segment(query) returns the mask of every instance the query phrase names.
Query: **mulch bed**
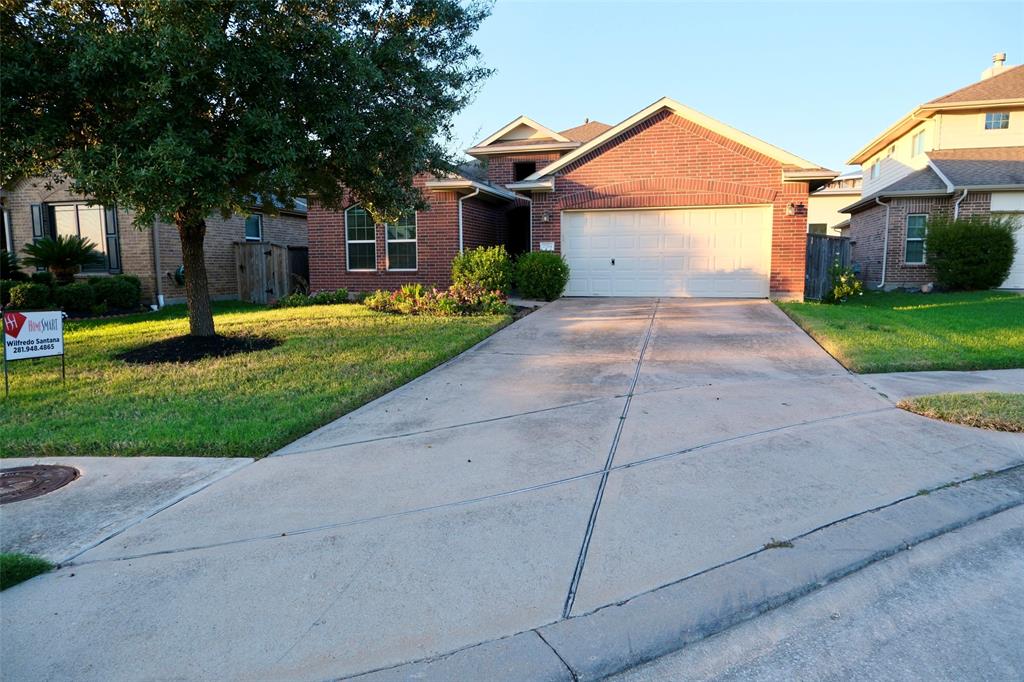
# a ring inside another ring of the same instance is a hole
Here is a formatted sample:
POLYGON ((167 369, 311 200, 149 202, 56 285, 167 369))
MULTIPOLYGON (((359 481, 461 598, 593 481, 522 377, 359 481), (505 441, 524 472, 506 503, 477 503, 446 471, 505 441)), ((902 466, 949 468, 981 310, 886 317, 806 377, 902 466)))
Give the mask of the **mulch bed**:
POLYGON ((185 335, 167 339, 118 354, 116 358, 131 364, 185 363, 212 357, 224 357, 237 354, 271 349, 281 344, 280 340, 272 338, 252 336, 228 336, 196 337, 185 335))

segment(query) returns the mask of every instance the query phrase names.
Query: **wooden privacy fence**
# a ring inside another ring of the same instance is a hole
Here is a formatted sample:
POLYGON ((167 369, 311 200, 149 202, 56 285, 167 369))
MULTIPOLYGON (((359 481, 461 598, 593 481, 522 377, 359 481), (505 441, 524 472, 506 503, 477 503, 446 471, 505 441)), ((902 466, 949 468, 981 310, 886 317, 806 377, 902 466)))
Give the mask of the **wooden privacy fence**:
POLYGON ((297 269, 308 278, 308 251, 304 248, 292 248, 279 244, 267 242, 236 242, 234 245, 239 298, 244 301, 265 304, 291 293, 295 287, 292 275, 297 269))
POLYGON ((807 234, 804 298, 811 300, 821 300, 831 287, 831 278, 830 269, 837 260, 844 267, 849 267, 851 260, 850 238, 817 234, 807 234))

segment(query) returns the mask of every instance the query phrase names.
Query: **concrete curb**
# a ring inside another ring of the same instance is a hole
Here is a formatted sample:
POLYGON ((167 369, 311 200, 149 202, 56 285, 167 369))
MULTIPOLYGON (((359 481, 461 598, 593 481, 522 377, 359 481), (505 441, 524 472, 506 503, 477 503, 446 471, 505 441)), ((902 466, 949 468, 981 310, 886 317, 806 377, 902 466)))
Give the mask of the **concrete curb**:
POLYGON ((663 656, 797 598, 868 565, 928 540, 1024 503, 1024 463, 997 472, 954 483, 831 523, 790 540, 792 547, 764 549, 621 602, 502 639, 485 642, 438 657, 354 676, 361 681, 483 679, 492 680, 597 680, 663 656))

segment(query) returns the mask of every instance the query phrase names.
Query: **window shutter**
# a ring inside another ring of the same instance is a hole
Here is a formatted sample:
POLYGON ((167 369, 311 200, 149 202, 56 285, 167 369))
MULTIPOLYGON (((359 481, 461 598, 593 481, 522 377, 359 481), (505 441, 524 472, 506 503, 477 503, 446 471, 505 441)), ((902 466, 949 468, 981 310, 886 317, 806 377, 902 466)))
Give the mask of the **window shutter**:
MULTIPOLYGON (((121 268, 119 244, 119 234, 116 207, 104 207, 104 217, 107 252, 108 260, 108 269, 112 272, 121 272, 121 268)), ((157 229, 155 225, 150 229, 157 229)))
MULTIPOLYGON (((49 224, 47 206, 44 204, 32 204, 30 207, 32 223, 32 235, 33 243, 38 242, 48 236, 49 224)), ((36 267, 36 271, 42 271, 46 268, 36 267)))

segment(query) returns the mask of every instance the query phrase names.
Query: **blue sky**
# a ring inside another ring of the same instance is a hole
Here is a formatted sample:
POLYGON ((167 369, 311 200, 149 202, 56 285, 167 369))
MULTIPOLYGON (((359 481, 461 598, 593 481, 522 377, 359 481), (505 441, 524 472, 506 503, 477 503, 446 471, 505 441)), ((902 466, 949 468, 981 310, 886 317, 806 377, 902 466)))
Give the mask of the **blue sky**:
POLYGON ((840 171, 855 151, 915 106, 977 80, 995 51, 1007 51, 1009 64, 1024 62, 1024 3, 889 2, 885 3, 816 2, 812 3, 559 2, 499 0, 475 39, 488 66, 497 70, 455 122, 456 141, 463 150, 522 113, 558 131, 582 123, 586 116, 613 125, 664 95, 812 161, 840 171))

